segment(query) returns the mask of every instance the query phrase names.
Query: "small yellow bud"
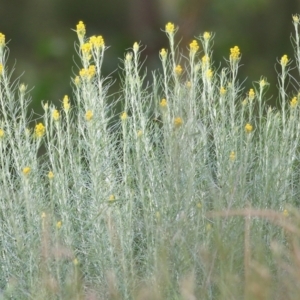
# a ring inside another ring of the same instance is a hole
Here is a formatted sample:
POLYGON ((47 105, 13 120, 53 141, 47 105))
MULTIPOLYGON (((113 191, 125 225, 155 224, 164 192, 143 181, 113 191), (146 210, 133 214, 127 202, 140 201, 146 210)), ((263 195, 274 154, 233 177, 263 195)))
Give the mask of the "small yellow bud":
POLYGON ((5 131, 1 128, 0 129, 0 139, 3 139, 5 135, 5 131))
POLYGON ((167 55, 167 52, 163 47, 160 52, 160 56, 162 60, 166 59, 167 55))
POLYGON ((240 50, 238 46, 234 46, 233 48, 230 48, 230 59, 231 61, 235 61, 239 59, 240 57, 240 50))
POLYGON ((63 99, 63 106, 65 111, 67 112, 70 108, 70 104, 69 99, 67 95, 65 95, 63 99))
POLYGON ((133 50, 136 54, 139 50, 139 45, 136 41, 133 46, 133 50))
POLYGON ((161 108, 166 108, 168 104, 167 105, 167 100, 164 98, 163 98, 160 103, 161 104, 159 104, 161 108))
POLYGON ((222 96, 226 94, 226 89, 222 86, 220 89, 220 93, 222 96))
POLYGON ((122 121, 125 121, 127 118, 128 117, 126 112, 123 112, 121 116, 120 117, 122 121))
POLYGON ((85 115, 85 119, 88 121, 91 121, 93 117, 93 112, 90 110, 88 110, 85 115))
POLYGON ((251 124, 247 123, 245 126, 245 129, 246 133, 251 133, 253 130, 253 126, 251 124))
POLYGON ((293 97, 291 101, 290 100, 290 105, 293 109, 294 108, 297 106, 298 102, 297 97, 293 97))
POLYGON ((36 125, 35 128, 35 136, 38 138, 42 138, 45 133, 45 126, 41 123, 40 123, 36 125))
POLYGON ((54 173, 51 171, 49 171, 48 174, 48 179, 51 180, 54 178, 54 173))
POLYGON ((176 75, 178 75, 178 76, 182 74, 183 70, 181 66, 179 65, 176 66, 174 72, 175 70, 176 75))
POLYGON ((180 117, 176 117, 174 120, 174 126, 177 128, 181 127, 183 123, 183 121, 180 117))
POLYGON ((28 167, 24 167, 22 171, 22 172, 24 176, 28 176, 30 173, 31 172, 31 168, 27 166, 28 167))
POLYGON ((255 96, 255 93, 253 89, 250 89, 248 94, 249 100, 253 100, 255 96))
POLYGON ((58 221, 56 224, 56 228, 59 230, 60 229, 62 225, 62 221, 58 221))
POLYGON ((211 34, 208 32, 204 32, 203 36, 204 40, 209 40, 211 38, 211 34))
POLYGON ((234 151, 231 151, 230 155, 229 156, 230 160, 233 161, 236 159, 236 155, 234 151))
POLYGON ((287 65, 287 64, 289 60, 287 55, 283 55, 280 62, 283 68, 284 67, 287 65))
POLYGON ((52 117, 54 121, 59 121, 60 117, 59 111, 55 109, 54 109, 52 113, 52 117))
POLYGON ((85 35, 86 31, 84 23, 81 21, 80 20, 76 27, 77 34, 79 37, 83 37, 85 35))
POLYGON ((173 34, 175 30, 175 27, 173 23, 169 22, 168 22, 165 27, 166 32, 169 34, 173 34))

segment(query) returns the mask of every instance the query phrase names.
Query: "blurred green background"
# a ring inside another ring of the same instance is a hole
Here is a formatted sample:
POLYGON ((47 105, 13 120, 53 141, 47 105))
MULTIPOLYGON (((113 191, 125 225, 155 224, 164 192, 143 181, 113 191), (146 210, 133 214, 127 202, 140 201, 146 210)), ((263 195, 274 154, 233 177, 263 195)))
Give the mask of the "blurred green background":
MULTIPOLYGON (((169 20, 179 26, 177 40, 182 39, 180 48, 185 49, 192 39, 205 31, 215 32, 214 49, 214 58, 218 67, 220 60, 225 65, 223 58, 228 58, 230 46, 238 45, 241 49, 243 66, 240 70, 240 80, 247 78, 245 84, 247 89, 251 87, 253 81, 259 80, 261 76, 266 76, 271 85, 267 96, 276 98, 276 86, 277 82, 275 66, 276 60, 285 54, 292 58, 293 51, 290 41, 290 36, 293 31, 292 14, 300 13, 300 0, 137 0, 112 0, 108 1, 92 0, 79 1, 75 0, 28 0, 24 1, 16 0, 1 0, 0 13, 0 32, 5 34, 10 47, 9 67, 15 67, 13 79, 24 73, 21 81, 27 84, 29 88, 34 87, 32 94, 35 111, 39 111, 41 100, 59 101, 66 94, 71 96, 70 77, 79 72, 74 61, 76 54, 74 48, 74 43, 77 39, 76 33, 71 30, 81 19, 86 24, 88 37, 95 34, 104 36, 106 45, 110 47, 106 53, 103 69, 106 75, 110 74, 115 71, 120 63, 119 58, 124 58, 124 53, 136 40, 147 46, 143 54, 147 59, 147 70, 153 70, 159 67, 158 51, 163 47, 168 47, 166 35, 161 31, 169 20)), ((118 78, 117 72, 112 77, 118 78)))

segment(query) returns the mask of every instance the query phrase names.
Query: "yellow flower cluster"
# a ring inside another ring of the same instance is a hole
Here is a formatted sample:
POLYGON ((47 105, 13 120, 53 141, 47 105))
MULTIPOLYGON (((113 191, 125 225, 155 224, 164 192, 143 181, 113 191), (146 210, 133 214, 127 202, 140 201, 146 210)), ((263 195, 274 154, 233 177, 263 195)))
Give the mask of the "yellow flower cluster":
POLYGON ((246 133, 251 133, 253 130, 253 126, 251 124, 247 123, 245 126, 245 129, 246 133))
POLYGON ((283 67, 285 67, 287 64, 289 60, 287 55, 283 55, 280 62, 283 67))
POLYGON ((167 52, 163 47, 160 52, 160 56, 163 61, 167 56, 167 52))
POLYGON ((24 176, 28 176, 31 171, 31 168, 27 166, 28 167, 24 167, 22 171, 22 172, 24 176))
POLYGON ((52 116, 52 117, 54 121, 58 121, 60 119, 60 115, 59 111, 55 109, 54 111, 53 109, 52 116))
POLYGON ((125 121, 127 118, 127 113, 125 112, 123 112, 120 118, 121 118, 122 121, 125 121))
POLYGON ((179 75, 177 76, 181 75, 183 70, 181 66, 179 65, 176 66, 174 72, 175 70, 176 75, 179 75))
POLYGON ((165 27, 166 32, 169 34, 173 34, 175 30, 175 27, 173 23, 169 22, 168 22, 165 27))
POLYGON ((76 27, 76 31, 78 36, 81 37, 83 37, 85 35, 86 31, 84 23, 81 21, 80 20, 76 27))
POLYGON ((168 103, 167 105, 167 100, 164 98, 163 98, 160 103, 161 104, 159 104, 162 109, 163 107, 163 109, 167 107, 168 103))
POLYGON ((236 155, 234 151, 231 151, 230 155, 229 156, 230 160, 233 161, 236 159, 236 155))
POLYGON ((49 170, 48 175, 49 180, 52 180, 54 178, 54 174, 51 170, 50 172, 49 170))
POLYGON ((255 93, 253 89, 250 89, 248 94, 249 100, 253 100, 255 96, 255 93))
POLYGON ((206 75, 207 79, 211 80, 211 79, 213 75, 213 71, 210 69, 209 68, 206 72, 206 75))
POLYGON ((5 44, 5 35, 1 33, 0 34, 0 47, 3 47, 5 44))
POLYGON ((0 129, 0 139, 1 139, 5 136, 5 132, 1 127, 0 129))
POLYGON ((202 63, 204 66, 208 65, 210 60, 209 56, 205 55, 202 57, 202 63))
POLYGON ((176 117, 174 120, 174 126, 177 128, 181 127, 183 123, 183 121, 180 117, 176 117))
POLYGON ((211 38, 211 34, 208 32, 204 32, 203 36, 204 40, 209 40, 211 38))
POLYGON ((0 64, 0 75, 4 74, 3 73, 3 66, 4 65, 0 64))
POLYGON ((102 36, 94 36, 90 37, 90 40, 89 40, 92 45, 94 48, 99 49, 103 48, 105 45, 104 40, 102 36))
POLYGON ((93 112, 90 110, 88 110, 85 115, 86 120, 89 121, 93 118, 93 112))
POLYGON ((221 95, 225 95, 226 93, 226 89, 222 86, 220 89, 220 93, 221 95))
POLYGON ((290 100, 290 105, 293 109, 294 108, 297 106, 298 102, 297 97, 293 97, 291 101, 290 100))
POLYGON ((35 137, 40 138, 42 138, 44 136, 45 132, 45 126, 41 123, 40 123, 36 125, 35 128, 35 137))
POLYGON ((190 51, 191 53, 195 53, 199 50, 199 46, 197 41, 195 40, 193 40, 190 44, 190 51))
POLYGON ((63 99, 63 106, 65 111, 68 111, 70 108, 70 104, 69 99, 67 95, 65 95, 63 99))
POLYGON ((239 59, 240 57, 240 50, 238 46, 234 46, 233 48, 230 48, 230 60, 233 60, 234 61, 239 59))
POLYGON ((89 69, 81 69, 79 73, 79 74, 83 79, 85 78, 90 79, 95 76, 96 72, 96 67, 93 65, 91 65, 87 68, 89 69))

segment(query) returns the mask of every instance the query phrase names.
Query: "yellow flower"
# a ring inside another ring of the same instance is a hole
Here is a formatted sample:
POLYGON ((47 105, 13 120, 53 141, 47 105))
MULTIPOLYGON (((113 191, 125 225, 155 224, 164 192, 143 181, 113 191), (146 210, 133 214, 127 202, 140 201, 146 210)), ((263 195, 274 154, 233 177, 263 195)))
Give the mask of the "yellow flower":
POLYGON ((53 110, 52 115, 52 117, 54 121, 58 121, 60 119, 60 115, 58 110, 54 109, 56 110, 53 110))
POLYGON ((47 218, 46 217, 46 213, 44 212, 42 212, 41 217, 43 219, 47 218))
POLYGON ((226 89, 222 86, 220 89, 220 93, 221 95, 225 95, 226 93, 226 89))
POLYGON ((183 121, 180 117, 176 117, 174 120, 174 126, 177 128, 181 127, 183 123, 183 121))
POLYGON ((163 98, 160 103, 161 104, 159 104, 161 108, 166 108, 168 104, 167 105, 167 100, 164 98, 163 98))
POLYGON ((5 35, 1 33, 0 34, 0 47, 3 47, 5 44, 5 35))
POLYGON ((41 123, 37 124, 36 123, 35 130, 35 136, 38 138, 44 137, 43 136, 45 133, 45 126, 41 123))
POLYGON ((138 139, 139 138, 143 135, 143 131, 142 130, 138 130, 137 135, 138 139))
POLYGON ((49 170, 48 175, 49 180, 52 180, 54 178, 54 174, 51 170, 50 172, 49 170))
POLYGON ((93 118, 93 112, 90 110, 88 110, 85 115, 86 120, 89 121, 93 118))
POLYGON ((138 52, 139 48, 139 45, 136 41, 133 46, 133 50, 134 52, 138 52))
POLYGON ((182 74, 182 70, 183 71, 181 66, 179 65, 178 64, 175 68, 174 72, 175 70, 175 72, 178 76, 182 74))
POLYGON ((163 47, 160 52, 161 59, 164 60, 167 56, 167 52, 163 47))
POLYGON ((112 193, 109 197, 109 201, 112 202, 116 201, 115 200, 115 195, 113 194, 112 193))
POLYGON ((204 32, 203 37, 205 40, 209 40, 211 38, 211 34, 208 32, 204 32))
POLYGON ((5 132, 1 127, 0 129, 0 139, 4 138, 5 134, 5 132))
POLYGON ((255 96, 255 93, 253 89, 250 89, 248 94, 249 98, 249 100, 253 100, 255 96))
POLYGON ((267 85, 268 85, 267 81, 265 79, 261 79, 259 83, 260 84, 260 88, 262 88, 266 86, 267 85))
POLYGON ((67 95, 65 95, 63 99, 63 106, 65 111, 68 111, 70 108, 70 104, 69 99, 67 95))
POLYGON ((102 36, 92 36, 89 41, 92 45, 94 48, 99 49, 105 46, 104 40, 102 36))
POLYGON ((232 150, 229 156, 230 160, 233 161, 235 160, 236 156, 235 152, 233 151, 232 150))
POLYGON ((3 73, 3 66, 4 65, 0 64, 0 75, 4 74, 3 73))
POLYGON ((76 267, 78 264, 79 263, 77 258, 76 257, 73 261, 73 263, 76 267))
POLYGON ((169 34, 173 34, 175 30, 175 27, 173 23, 169 22, 168 22, 165 27, 166 32, 169 34))
POLYGON ((127 118, 128 117, 126 112, 123 112, 120 118, 121 118, 122 121, 125 121, 127 118))
POLYGON ((295 24, 299 24, 299 17, 300 16, 296 15, 291 16, 293 17, 293 20, 295 24))
POLYGON ((24 176, 28 176, 31 171, 31 168, 27 166, 28 167, 24 167, 22 171, 24 176))
POLYGON ((80 82, 80 77, 78 76, 76 76, 74 80, 75 85, 78 86, 79 86, 81 81, 80 82))
POLYGON ((280 62, 283 67, 285 67, 287 64, 289 60, 287 56, 288 55, 283 55, 280 62))
POLYGON ((230 48, 230 60, 234 61, 239 59, 240 57, 240 50, 238 46, 234 46, 233 48, 230 48))
POLYGON ((297 97, 293 97, 291 101, 290 102, 291 107, 294 108, 296 107, 298 102, 297 97))
POLYGON ((210 69, 209 68, 206 72, 206 75, 207 79, 211 80, 209 79, 211 79, 213 75, 213 71, 210 69))
POLYGON ((245 126, 245 129, 246 133, 251 133, 253 129, 253 126, 251 124, 247 123, 245 126))
POLYGON ((189 81, 186 82, 186 86, 189 90, 192 86, 192 83, 189 81))
POLYGON ((283 214, 284 217, 288 217, 289 215, 289 213, 287 209, 284 209, 283 214))
POLYGON ((25 93, 26 89, 27 91, 27 86, 26 85, 22 83, 21 85, 20 83, 19 90, 21 94, 25 93))
POLYGON ((58 221, 56 224, 56 228, 59 229, 60 229, 62 225, 62 221, 58 221))
POLYGON ((209 64, 210 59, 209 56, 205 55, 202 57, 202 64, 205 65, 209 64))
POLYGON ((197 41, 195 40, 193 40, 190 44, 190 51, 191 53, 195 53, 199 50, 199 46, 197 41))
POLYGON ((84 43, 81 47, 81 51, 85 54, 89 54, 91 52, 92 44, 90 43, 84 43))
POLYGON ((88 69, 81 69, 79 73, 82 79, 86 78, 91 79, 96 73, 96 67, 94 65, 90 65, 88 69))
POLYGON ((83 37, 85 35, 86 31, 84 23, 81 21, 80 20, 76 27, 77 34, 79 37, 83 37))

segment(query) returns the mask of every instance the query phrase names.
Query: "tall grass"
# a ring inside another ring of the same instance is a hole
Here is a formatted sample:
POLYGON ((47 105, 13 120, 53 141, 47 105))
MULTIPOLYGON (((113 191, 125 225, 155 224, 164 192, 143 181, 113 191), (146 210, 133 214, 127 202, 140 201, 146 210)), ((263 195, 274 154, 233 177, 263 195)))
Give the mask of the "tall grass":
POLYGON ((171 22, 166 25, 165 32, 169 41, 169 48, 160 50, 161 71, 153 72, 152 84, 147 83, 140 59, 141 47, 137 42, 123 57, 121 70, 122 82, 119 94, 110 94, 109 89, 114 82, 113 78, 102 76, 101 67, 107 47, 102 36, 86 37, 85 25, 80 21, 75 31, 79 41, 76 47, 80 61, 79 74, 72 79, 73 95, 63 97, 60 108, 48 103, 42 103, 45 112, 40 118, 28 117, 27 109, 30 101, 26 85, 11 81, 11 74, 6 66, 8 51, 4 35, 0 34, 0 216, 1 236, 0 277, 1 299, 299 299, 300 237, 299 191, 300 95, 299 79, 290 75, 291 68, 296 68, 300 74, 299 14, 293 18, 295 33, 292 39, 295 50, 295 63, 285 54, 278 61, 278 108, 268 105, 265 94, 268 86, 267 78, 260 78, 247 93, 237 77, 242 55, 238 46, 232 46, 223 68, 213 62, 211 49, 213 34, 206 32, 188 45, 188 55, 180 53, 175 41, 176 27, 171 22), (293 86, 292 94, 286 92, 289 84, 293 86), (30 130, 32 120, 36 125, 30 130))

